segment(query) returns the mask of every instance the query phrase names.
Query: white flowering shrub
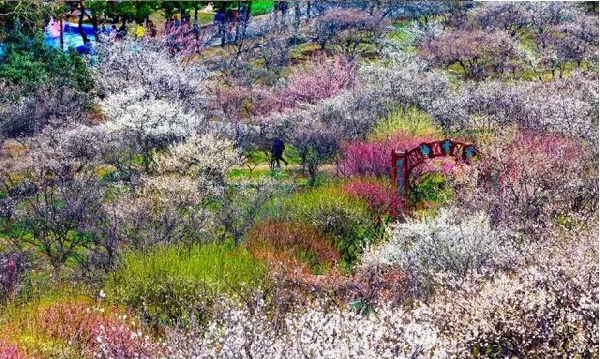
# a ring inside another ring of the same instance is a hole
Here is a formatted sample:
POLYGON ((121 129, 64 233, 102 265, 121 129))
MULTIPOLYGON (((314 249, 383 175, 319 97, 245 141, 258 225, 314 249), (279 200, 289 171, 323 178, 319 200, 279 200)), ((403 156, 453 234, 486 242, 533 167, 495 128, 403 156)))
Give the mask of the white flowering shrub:
POLYGON ((458 291, 450 291, 439 295, 431 305, 437 327, 440 331, 440 342, 450 356, 456 357, 468 352, 478 357, 493 357, 598 358, 598 270, 597 225, 593 225, 591 233, 560 233, 560 237, 549 240, 543 245, 533 245, 528 249, 527 260, 515 273, 499 275, 493 280, 482 283, 476 278, 463 282, 458 291))
POLYGON ((206 71, 202 68, 192 64, 184 65, 179 57, 173 57, 166 51, 151 41, 127 39, 123 41, 102 43, 98 50, 98 63, 95 69, 94 78, 98 90, 103 94, 108 95, 118 93, 129 87, 143 88, 154 97, 163 99, 180 101, 187 106, 194 107, 202 104, 205 97, 205 87, 206 71))
POLYGON ((435 357, 436 330, 427 323, 422 310, 406 311, 398 308, 382 307, 366 316, 361 315, 347 308, 333 307, 326 307, 319 304, 312 304, 295 312, 290 312, 279 318, 273 318, 263 305, 252 310, 227 304, 222 306, 222 310, 209 325, 205 333, 182 333, 172 332, 166 344, 167 350, 165 357, 174 358, 350 358, 413 358, 425 354, 430 357, 435 357))
POLYGON ((186 175, 199 180, 201 184, 207 187, 224 185, 227 172, 233 166, 241 164, 241 156, 238 150, 234 146, 232 141, 209 134, 203 135, 192 135, 184 142, 169 146, 166 154, 155 154, 154 159, 157 171, 162 172, 166 172, 177 173, 181 175, 186 175))
POLYGON ((117 247, 125 244, 131 248, 140 249, 146 249, 156 244, 175 243, 191 243, 206 239, 211 237, 210 229, 212 224, 212 216, 202 203, 202 199, 205 193, 200 187, 197 181, 186 176, 161 175, 163 176, 143 176, 136 183, 135 190, 119 194, 118 199, 112 203, 105 205, 112 227, 111 237, 117 247))
POLYGON ((492 269, 510 266, 513 259, 514 251, 507 234, 492 229, 487 214, 480 212, 468 214, 442 208, 436 217, 429 219, 410 219, 407 223, 397 224, 392 227, 389 241, 370 250, 363 258, 363 264, 367 266, 385 265, 396 266, 416 276, 419 281, 431 281, 439 274, 447 274, 456 279, 462 278, 474 273, 482 273, 492 269))
POLYGON ((156 99, 140 100, 138 91, 128 91, 128 92, 110 96, 100 103, 105 110, 108 120, 100 125, 107 133, 116 134, 125 138, 132 148, 138 148, 140 153, 147 154, 156 147, 162 147, 175 141, 184 139, 195 133, 204 122, 201 116, 186 111, 176 103, 156 99))

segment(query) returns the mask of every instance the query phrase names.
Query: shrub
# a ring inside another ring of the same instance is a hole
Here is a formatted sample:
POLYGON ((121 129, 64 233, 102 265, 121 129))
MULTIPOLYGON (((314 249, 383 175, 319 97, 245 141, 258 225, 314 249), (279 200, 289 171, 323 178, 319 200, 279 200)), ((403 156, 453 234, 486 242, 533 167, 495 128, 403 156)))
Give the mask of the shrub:
POLYGON ((145 341, 139 329, 129 327, 125 320, 128 316, 122 316, 120 321, 110 316, 97 309, 91 308, 89 303, 72 302, 60 303, 42 309, 38 312, 39 322, 39 329, 51 338, 61 339, 69 343, 76 342, 89 357, 131 358, 150 358, 150 346, 145 341))
POLYGON ((0 340, 0 359, 25 359, 25 357, 22 353, 17 345, 0 340))
POLYGON ((450 190, 447 185, 445 177, 438 172, 428 172, 430 173, 425 173, 420 176, 411 187, 409 193, 409 203, 417 207, 425 206, 426 207, 432 205, 445 203, 450 198, 451 194, 450 190))
POLYGON ((159 172, 174 172, 181 175, 186 175, 190 176, 196 180, 204 187, 208 187, 208 193, 215 187, 219 188, 224 186, 226 174, 229 169, 235 165, 241 164, 241 157, 231 141, 214 136, 210 134, 200 135, 192 135, 184 142, 169 146, 167 154, 155 154, 154 161, 159 172))
POLYGON ((410 136, 434 138, 440 138, 443 134, 442 130, 427 113, 420 111, 413 107, 408 107, 407 109, 401 108, 391 113, 389 116, 381 118, 377 124, 373 128, 369 137, 374 140, 384 140, 399 134, 410 136))
POLYGON ((270 221, 256 226, 246 235, 244 243, 251 253, 258 258, 268 260, 273 264, 282 266, 284 270, 289 271, 299 270, 316 274, 320 274, 335 266, 339 260, 339 254, 336 248, 322 235, 315 228, 305 224, 286 222, 270 221))
POLYGON ((396 135, 391 138, 383 140, 370 142, 356 141, 348 144, 343 151, 341 159, 337 169, 345 176, 389 176, 391 173, 391 152, 393 149, 398 150, 409 150, 419 145, 420 143, 430 141, 430 138, 420 137, 412 137, 400 135, 396 135))
POLYGON ((372 222, 372 214, 364 201, 343 192, 342 188, 327 186, 301 192, 274 204, 267 213, 274 219, 284 220, 312 225, 318 229, 335 244, 341 255, 341 265, 348 266, 355 262, 362 251, 364 245, 370 238, 374 237, 377 229, 372 222))
POLYGON ((570 216, 588 218, 596 215, 598 190, 597 181, 597 170, 589 159, 590 151, 572 138, 553 133, 539 134, 529 131, 518 133, 504 142, 486 148, 486 156, 479 165, 479 170, 484 176, 488 185, 487 191, 479 191, 477 200, 472 206, 489 206, 495 222, 506 225, 525 234, 532 235, 532 238, 539 238, 539 234, 553 225, 557 216, 570 216))
POLYGON ((164 175, 152 177, 140 177, 134 189, 126 193, 120 193, 113 203, 106 206, 110 225, 107 229, 107 236, 113 243, 111 250, 112 254, 120 255, 120 249, 126 246, 130 249, 145 250, 156 244, 181 243, 192 243, 205 240, 211 236, 210 229, 211 217, 207 209, 206 190, 199 187, 198 181, 186 176, 164 175))
POLYGON ((333 43, 343 53, 353 57, 360 54, 364 51, 365 44, 371 44, 375 43, 386 29, 389 24, 384 16, 372 15, 367 12, 356 9, 351 9, 333 8, 324 15, 317 18, 314 27, 314 34, 319 44, 323 50, 329 43, 333 43))
POLYGON ((92 87, 92 81, 84 60, 75 53, 69 54, 45 45, 41 34, 32 38, 23 35, 17 27, 8 37, 3 48, 5 53, 0 60, 0 136, 14 137, 34 134, 47 125, 62 123, 66 119, 71 120, 71 116, 86 119, 83 115, 88 108, 92 96, 88 94, 92 87))
POLYGON ((368 203, 370 208, 374 211, 380 214, 389 214, 391 209, 393 196, 395 195, 390 187, 389 183, 386 183, 372 179, 357 179, 349 182, 344 185, 344 191, 348 193, 364 200, 368 203))
POLYGON ((305 68, 292 74, 288 77, 286 86, 276 93, 276 100, 280 109, 295 107, 299 103, 315 103, 320 100, 326 99, 334 96, 345 88, 352 85, 355 77, 356 64, 343 57, 335 57, 331 62, 324 58, 320 57, 308 63, 305 68))
POLYGON ((205 320, 212 301, 219 295, 242 296, 248 291, 265 284, 265 267, 244 249, 238 248, 231 249, 219 244, 205 244, 187 248, 176 246, 158 247, 146 253, 132 252, 124 256, 122 266, 107 281, 107 293, 116 301, 140 311, 145 319, 154 325, 169 323, 182 326, 192 325, 205 320))
POLYGON ((395 225, 392 229, 390 241, 374 248, 364 257, 363 261, 367 266, 378 265, 396 265, 411 274, 416 281, 417 286, 424 285, 423 289, 427 291, 434 282, 435 276, 441 273, 448 274, 452 278, 460 280, 474 273, 481 273, 498 268, 503 268, 511 265, 512 248, 505 233, 496 231, 491 228, 488 216, 484 213, 477 213, 469 214, 441 209, 437 217, 432 219, 412 220, 406 223, 395 225))
POLYGON ((18 295, 21 283, 27 271, 31 266, 29 253, 22 251, 14 251, 2 250, 0 253, 0 303, 12 299, 18 295))
POLYGON ((592 233, 556 233, 552 238, 548 238, 542 246, 538 243, 530 246, 524 253, 526 263, 514 273, 498 275, 494 280, 481 283, 474 278, 462 284, 459 291, 450 291, 439 296, 431 306, 434 310, 437 326, 440 330, 440 343, 448 344, 447 353, 452 356, 467 352, 479 357, 565 357, 598 358, 598 244, 597 222, 594 221, 592 233))
POLYGON ((0 336, 7 338, 18 345, 3 345, 0 339, 0 358, 4 358, 2 353, 11 353, 7 358, 15 358, 11 355, 27 354, 27 357, 53 357, 58 356, 66 358, 113 358, 117 359, 138 358, 150 358, 155 348, 142 333, 138 323, 133 318, 129 318, 117 308, 95 305, 89 298, 81 297, 72 297, 68 299, 47 297, 28 306, 16 307, 11 310, 6 327, 0 332, 0 336))
POLYGON ((0 79, 5 79, 11 83, 20 86, 24 94, 45 82, 50 82, 57 86, 75 87, 78 91, 89 91, 92 87, 92 81, 85 64, 84 60, 75 53, 66 54, 60 50, 44 45, 42 34, 38 34, 32 38, 25 36, 17 26, 7 37, 4 49, 4 54, 0 63, 0 79))
POLYGON ((458 63, 467 77, 476 78, 482 78, 490 73, 501 74, 511 70, 513 71, 523 66, 523 54, 517 43, 504 31, 489 32, 478 30, 455 30, 444 34, 437 38, 427 40, 420 48, 420 54, 434 64, 447 67, 458 63))
POLYGON ((203 358, 228 357, 245 358, 300 358, 305 357, 318 359, 331 358, 419 358, 424 351, 428 353, 434 349, 436 341, 436 331, 419 312, 387 307, 382 307, 367 315, 362 315, 347 307, 329 306, 318 303, 309 303, 302 310, 287 312, 274 320, 272 312, 264 305, 257 308, 239 307, 222 302, 220 313, 206 332, 178 333, 170 336, 168 345, 174 352, 168 357, 203 358))

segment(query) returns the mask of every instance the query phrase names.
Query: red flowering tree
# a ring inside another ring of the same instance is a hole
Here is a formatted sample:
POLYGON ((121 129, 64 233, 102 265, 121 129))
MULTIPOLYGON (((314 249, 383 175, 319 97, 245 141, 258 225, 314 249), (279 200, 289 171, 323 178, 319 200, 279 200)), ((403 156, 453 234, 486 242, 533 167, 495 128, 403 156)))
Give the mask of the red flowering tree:
POLYGON ((338 170, 342 175, 349 176, 389 176, 391 172, 391 150, 409 150, 417 146, 421 143, 431 141, 431 138, 421 137, 409 137, 401 135, 397 135, 387 139, 379 141, 368 142, 358 141, 347 144, 343 151, 341 160, 338 166, 338 170))

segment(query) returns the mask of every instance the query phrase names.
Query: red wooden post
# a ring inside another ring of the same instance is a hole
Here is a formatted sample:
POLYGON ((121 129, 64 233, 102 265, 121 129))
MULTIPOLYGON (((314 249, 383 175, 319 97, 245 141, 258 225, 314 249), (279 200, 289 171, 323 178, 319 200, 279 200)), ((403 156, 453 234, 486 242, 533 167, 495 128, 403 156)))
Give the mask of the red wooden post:
POLYGON ((408 179, 408 174, 406 160, 406 151, 402 150, 400 151, 392 150, 392 181, 394 194, 392 200, 392 216, 397 218, 400 214, 404 217, 408 212, 408 191, 407 187, 408 179))
POLYGON ((64 28, 63 19, 63 14, 61 14, 60 17, 59 26, 60 24, 60 43, 61 51, 64 51, 64 35, 63 33, 64 31, 63 26, 64 28))

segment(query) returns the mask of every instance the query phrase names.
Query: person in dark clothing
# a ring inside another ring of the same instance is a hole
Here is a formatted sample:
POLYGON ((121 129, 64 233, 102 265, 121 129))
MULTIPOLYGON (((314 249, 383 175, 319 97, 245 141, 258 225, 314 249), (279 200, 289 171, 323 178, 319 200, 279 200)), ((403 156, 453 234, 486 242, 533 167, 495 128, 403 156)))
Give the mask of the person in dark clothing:
POLYGON ((149 31, 150 37, 155 38, 157 34, 157 30, 155 24, 149 18, 146 22, 147 26, 149 31))
POLYGON ((273 144, 272 149, 272 162, 276 162, 278 168, 282 167, 281 166, 279 160, 283 161, 286 166, 288 165, 287 161, 282 157, 285 147, 284 143, 280 138, 276 137, 273 144))

